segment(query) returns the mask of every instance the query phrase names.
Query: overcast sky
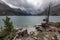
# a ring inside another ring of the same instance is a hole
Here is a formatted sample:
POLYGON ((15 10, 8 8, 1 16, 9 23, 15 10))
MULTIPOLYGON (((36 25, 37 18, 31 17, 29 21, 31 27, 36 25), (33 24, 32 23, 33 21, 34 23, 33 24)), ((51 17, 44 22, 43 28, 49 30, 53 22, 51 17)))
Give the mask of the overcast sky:
POLYGON ((44 11, 45 8, 48 7, 49 3, 53 3, 51 4, 54 5, 60 4, 60 0, 1 0, 4 2, 12 8, 20 8, 22 10, 26 10, 24 11, 30 12, 34 14, 38 13, 42 11, 44 11))

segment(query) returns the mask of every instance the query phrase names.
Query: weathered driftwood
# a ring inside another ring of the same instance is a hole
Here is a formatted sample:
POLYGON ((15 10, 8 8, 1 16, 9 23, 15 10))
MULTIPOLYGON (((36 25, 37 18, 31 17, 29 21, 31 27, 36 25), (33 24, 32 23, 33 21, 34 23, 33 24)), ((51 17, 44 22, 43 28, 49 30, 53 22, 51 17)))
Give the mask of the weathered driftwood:
POLYGON ((28 35, 28 33, 26 29, 21 28, 17 30, 19 31, 16 32, 16 35, 13 40, 18 39, 16 38, 27 37, 28 35))

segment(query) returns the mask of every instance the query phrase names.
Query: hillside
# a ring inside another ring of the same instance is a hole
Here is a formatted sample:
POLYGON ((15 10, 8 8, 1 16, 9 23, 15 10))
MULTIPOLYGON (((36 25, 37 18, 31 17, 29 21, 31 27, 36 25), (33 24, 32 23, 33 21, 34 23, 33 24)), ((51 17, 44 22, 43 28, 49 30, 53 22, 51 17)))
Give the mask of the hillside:
MULTIPOLYGON (((53 7, 50 9, 50 16, 60 16, 60 5, 57 5, 53 7)), ((43 16, 47 15, 48 11, 48 9, 44 9, 46 10, 44 11, 43 12, 38 14, 39 15, 45 15, 43 16)))
MULTIPOLYGON (((27 13, 27 12, 20 9, 12 8, 7 5, 7 4, 0 2, 0 16, 9 15, 9 16, 12 15, 21 16, 19 15, 24 16, 32 16, 32 14, 31 13, 27 13)), ((53 16, 60 16, 60 5, 55 5, 57 6, 52 7, 50 11, 50 15, 53 16)), ((34 16, 43 16, 47 15, 48 11, 48 8, 46 8, 44 12, 43 10, 42 14, 41 12, 33 15, 34 16)))
POLYGON ((20 10, 22 9, 17 9, 11 8, 7 5, 3 3, 0 3, 0 16, 9 15, 32 15, 30 14, 29 14, 25 11, 20 10))

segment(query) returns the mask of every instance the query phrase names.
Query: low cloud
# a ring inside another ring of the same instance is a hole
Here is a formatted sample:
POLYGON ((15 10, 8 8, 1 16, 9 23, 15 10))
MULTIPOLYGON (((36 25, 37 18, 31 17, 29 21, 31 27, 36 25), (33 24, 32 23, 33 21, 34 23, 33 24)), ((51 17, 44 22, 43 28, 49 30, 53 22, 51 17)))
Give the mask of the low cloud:
POLYGON ((29 12, 33 14, 36 14, 45 10, 46 6, 47 8, 48 6, 51 1, 52 5, 55 5, 60 4, 60 0, 1 0, 4 2, 12 8, 20 8, 22 10, 29 12))

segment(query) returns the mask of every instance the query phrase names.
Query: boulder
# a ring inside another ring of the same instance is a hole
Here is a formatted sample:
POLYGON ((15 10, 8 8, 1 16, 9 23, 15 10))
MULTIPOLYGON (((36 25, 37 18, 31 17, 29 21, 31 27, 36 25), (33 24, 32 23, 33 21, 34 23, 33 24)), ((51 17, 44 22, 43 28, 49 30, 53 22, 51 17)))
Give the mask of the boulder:
POLYGON ((17 38, 22 37, 27 37, 28 35, 27 29, 20 28, 20 30, 19 28, 16 34, 17 36, 18 34, 17 38))
POLYGON ((44 30, 42 28, 38 27, 34 28, 38 31, 42 32, 44 30))
POLYGON ((14 38, 12 39, 15 40, 20 40, 21 38, 25 38, 29 36, 28 31, 27 33, 27 29, 19 28, 19 30, 18 28, 14 38))

